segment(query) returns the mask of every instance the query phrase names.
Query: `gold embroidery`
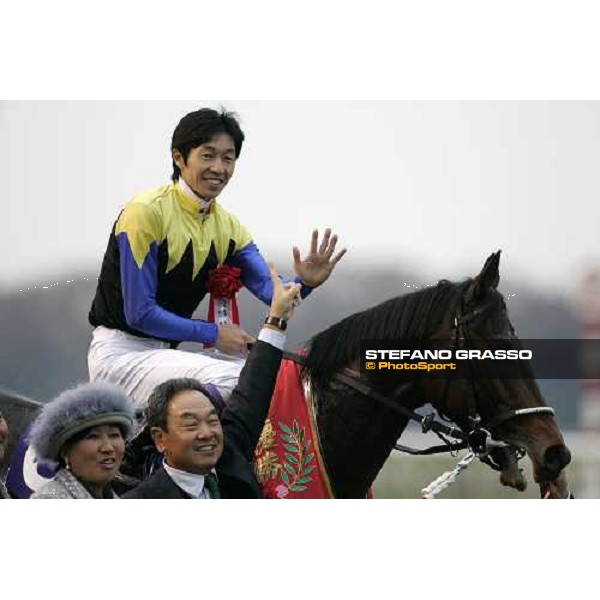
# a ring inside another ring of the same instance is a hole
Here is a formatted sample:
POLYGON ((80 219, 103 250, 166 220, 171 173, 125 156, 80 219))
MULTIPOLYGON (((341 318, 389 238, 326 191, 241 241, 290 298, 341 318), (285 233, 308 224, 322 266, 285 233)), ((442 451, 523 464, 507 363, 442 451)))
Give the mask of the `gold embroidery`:
POLYGON ((257 447, 257 453, 259 448, 263 448, 266 450, 272 449, 275 444, 276 440, 276 434, 271 422, 271 419, 267 418, 260 437, 257 447))
POLYGON ((276 478, 281 467, 277 460, 277 455, 273 451, 276 441, 276 433, 269 418, 267 419, 263 428, 255 453, 254 467, 258 479, 261 484, 276 478))
POLYGON ((256 459, 255 466, 257 477, 261 484, 265 483, 268 481, 276 478, 281 467, 277 460, 277 455, 273 452, 267 452, 261 457, 256 459))

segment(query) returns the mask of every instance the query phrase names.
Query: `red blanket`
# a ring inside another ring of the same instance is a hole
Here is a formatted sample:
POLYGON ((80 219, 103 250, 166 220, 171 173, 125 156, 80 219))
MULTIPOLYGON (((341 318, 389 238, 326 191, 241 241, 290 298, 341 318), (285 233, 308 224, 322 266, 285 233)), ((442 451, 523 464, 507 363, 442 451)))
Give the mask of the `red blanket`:
POLYGON ((269 413, 255 453, 254 467, 266 498, 334 498, 331 486, 323 464, 311 397, 305 396, 300 376, 299 365, 290 360, 284 359, 280 368, 269 413))

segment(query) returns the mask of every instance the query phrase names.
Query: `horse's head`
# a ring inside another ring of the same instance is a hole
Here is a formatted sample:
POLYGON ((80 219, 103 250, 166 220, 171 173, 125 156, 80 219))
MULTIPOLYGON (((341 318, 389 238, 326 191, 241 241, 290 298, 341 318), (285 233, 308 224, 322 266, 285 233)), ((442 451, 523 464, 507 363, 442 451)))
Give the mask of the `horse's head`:
POLYGON ((392 373, 375 370, 358 371, 362 354, 361 343, 368 340, 396 343, 413 341, 435 347, 438 341, 447 348, 448 339, 460 346, 468 337, 482 344, 500 339, 517 341, 502 295, 498 292, 500 252, 489 257, 478 276, 462 283, 444 282, 395 298, 346 318, 312 338, 306 360, 305 374, 315 392, 317 421, 325 461, 336 495, 340 497, 363 497, 403 432, 409 418, 404 412, 392 409, 394 404, 412 410, 426 402, 434 405, 439 413, 450 418, 467 433, 489 431, 493 439, 484 446, 491 452, 479 454, 484 460, 500 470, 502 484, 523 490, 526 484, 517 462, 523 451, 529 455, 534 465, 535 478, 552 497, 567 496, 566 479, 562 471, 571 458, 550 409, 546 406, 530 371, 528 376, 514 379, 498 378, 441 379, 424 376, 417 371, 396 370, 392 373), (472 423, 475 415, 480 418, 480 425, 472 423))
MULTIPOLYGON (((546 406, 530 368, 522 378, 462 379, 449 382, 425 382, 428 387, 427 395, 437 399, 432 402, 440 412, 451 418, 467 433, 473 426, 473 411, 480 419, 480 426, 489 432, 494 441, 506 443, 490 451, 489 463, 501 470, 500 480, 503 484, 521 490, 525 489, 526 482, 517 463, 519 452, 525 451, 533 463, 535 481, 554 496, 564 496, 568 494, 566 479, 562 471, 570 462, 570 454, 550 410, 542 408, 546 406)), ((480 349, 492 342, 506 340, 516 344, 517 336, 509 318, 504 298, 498 291, 500 250, 489 257, 479 275, 465 284, 459 298, 445 316, 435 337, 450 339, 459 347, 475 342, 480 349)))

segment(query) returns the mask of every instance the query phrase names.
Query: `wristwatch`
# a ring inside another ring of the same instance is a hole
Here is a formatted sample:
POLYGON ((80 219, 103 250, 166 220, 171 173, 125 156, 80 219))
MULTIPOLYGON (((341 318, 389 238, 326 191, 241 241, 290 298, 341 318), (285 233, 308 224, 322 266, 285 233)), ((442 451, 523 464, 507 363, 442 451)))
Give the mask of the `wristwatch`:
POLYGON ((287 327, 287 320, 277 317, 267 316, 263 324, 271 325, 276 327, 282 331, 285 331, 287 327))

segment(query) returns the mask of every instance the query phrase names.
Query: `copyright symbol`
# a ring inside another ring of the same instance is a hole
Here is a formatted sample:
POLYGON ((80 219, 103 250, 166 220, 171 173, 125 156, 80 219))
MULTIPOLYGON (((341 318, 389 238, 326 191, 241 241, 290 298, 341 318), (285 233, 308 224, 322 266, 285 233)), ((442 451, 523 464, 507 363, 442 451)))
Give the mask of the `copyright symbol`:
POLYGON ((376 368, 376 364, 373 362, 368 362, 365 364, 365 368, 368 370, 373 370, 376 368))

